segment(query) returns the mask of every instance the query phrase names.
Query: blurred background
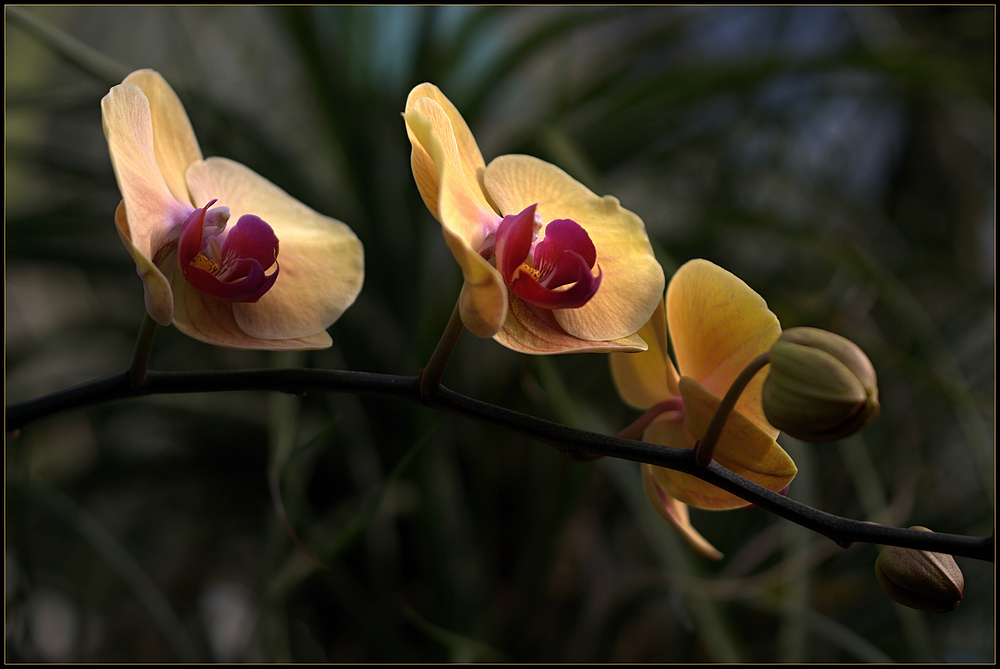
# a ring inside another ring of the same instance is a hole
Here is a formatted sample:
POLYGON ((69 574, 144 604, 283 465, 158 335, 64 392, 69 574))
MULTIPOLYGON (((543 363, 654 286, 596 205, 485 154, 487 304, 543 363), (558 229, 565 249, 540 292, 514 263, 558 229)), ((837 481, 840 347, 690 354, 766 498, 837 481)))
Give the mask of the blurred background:
MULTIPOLYGON (((667 277, 685 260, 702 256, 736 273, 765 298, 785 327, 815 325, 852 338, 871 356, 879 376, 883 415, 858 437, 817 447, 781 437, 800 469, 789 496, 844 517, 983 536, 994 529, 995 255, 995 7, 445 7, 36 7, 7 10, 5 25, 5 393, 9 404, 126 369, 143 312, 142 286, 112 224, 118 193, 101 128, 99 99, 134 68, 155 67, 171 83, 185 105, 204 152, 240 161, 305 203, 350 225, 365 245, 367 280, 357 303, 331 328, 333 348, 297 355, 217 349, 161 327, 153 350, 152 369, 185 370, 304 366, 412 375, 427 361, 455 303, 462 277, 413 182, 402 112, 408 91, 423 80, 437 84, 468 120, 485 157, 527 152, 562 167, 599 194, 612 194, 643 219, 667 277), (90 49, 66 56, 45 45, 32 18, 66 32, 90 49)), ((6 439, 5 652, 7 661, 333 661, 992 662, 995 656, 995 565, 958 558, 966 577, 965 600, 955 612, 938 616, 899 607, 882 594, 874 577, 875 545, 839 546, 758 509, 692 513, 694 523, 726 556, 716 564, 693 553, 655 514, 642 492, 638 465, 618 460, 575 463, 546 445, 414 405, 373 397, 236 392, 152 397, 50 416, 6 439), (268 480, 280 482, 286 516, 319 569, 296 547, 278 516, 268 480)), ((527 413, 609 434, 637 417, 614 393, 605 355, 526 357, 465 333, 443 381, 454 390, 527 413)))

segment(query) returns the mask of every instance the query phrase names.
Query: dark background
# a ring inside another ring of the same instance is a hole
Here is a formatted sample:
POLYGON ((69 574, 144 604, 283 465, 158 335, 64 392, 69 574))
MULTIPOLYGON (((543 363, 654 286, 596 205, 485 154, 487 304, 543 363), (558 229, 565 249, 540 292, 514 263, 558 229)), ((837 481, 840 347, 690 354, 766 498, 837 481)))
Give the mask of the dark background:
MULTIPOLYGON (((815 446, 780 438, 801 469, 788 495, 821 509, 854 518, 980 536, 993 531, 995 336, 994 175, 995 7, 292 8, 47 7, 22 10, 62 28, 127 71, 152 66, 172 84, 187 108, 204 153, 242 162, 307 204, 350 225, 365 245, 367 280, 357 303, 331 328, 333 348, 297 355, 217 349, 161 327, 150 364, 160 370, 230 369, 292 365, 414 375, 428 358, 457 297, 462 278, 413 182, 402 112, 408 91, 423 80, 438 84, 468 120, 487 161, 503 153, 530 153, 560 166, 600 194, 612 194, 643 219, 667 276, 689 258, 704 257, 736 273, 765 298, 784 326, 823 327, 853 339, 871 356, 879 376, 883 415, 857 438, 815 446)), ((579 465, 545 445, 407 403, 355 396, 238 392, 155 397, 97 406, 39 420, 6 442, 6 660, 106 662, 200 660, 431 662, 455 660, 699 662, 993 661, 995 627, 994 565, 958 558, 966 576, 965 600, 955 612, 937 616, 898 607, 882 594, 874 577, 875 545, 847 549, 762 511, 691 512, 696 525, 727 557, 705 562, 678 539, 645 501, 636 464, 609 460, 579 465), (287 515, 307 548, 330 566, 317 571, 293 544, 274 511, 267 473, 280 462, 287 515), (408 453, 414 457, 398 476, 389 475, 408 453)), ((8 16, 6 24, 5 270, 6 402, 10 403, 123 370, 128 363, 143 310, 141 282, 113 227, 117 190, 101 128, 99 100, 117 80, 87 72, 43 46, 8 16)), ((465 333, 443 381, 456 391, 543 417, 613 434, 637 416, 617 398, 603 354, 530 358, 465 333)))

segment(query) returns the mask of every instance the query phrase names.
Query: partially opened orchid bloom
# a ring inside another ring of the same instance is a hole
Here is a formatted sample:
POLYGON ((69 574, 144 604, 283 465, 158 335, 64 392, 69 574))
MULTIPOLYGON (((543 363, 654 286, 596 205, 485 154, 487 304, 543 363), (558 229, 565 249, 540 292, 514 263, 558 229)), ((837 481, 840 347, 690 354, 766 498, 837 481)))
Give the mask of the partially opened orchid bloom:
POLYGON ((445 240, 462 269, 465 280, 458 306, 464 326, 478 336, 491 338, 516 351, 535 354, 591 351, 644 350, 645 344, 635 333, 654 311, 664 287, 663 272, 654 257, 642 221, 611 196, 599 197, 555 166, 526 155, 502 155, 486 165, 473 136, 459 112, 437 87, 426 83, 415 87, 408 97, 404 119, 412 146, 411 163, 417 187, 432 214, 441 222, 445 240))
POLYGON ((345 224, 315 212, 243 165, 223 158, 203 158, 188 117, 178 97, 158 72, 138 69, 102 99, 102 119, 114 171, 123 199, 115 215, 119 235, 135 262, 144 284, 146 309, 153 320, 162 325, 172 324, 196 339, 221 346, 257 349, 319 349, 332 345, 326 329, 353 303, 361 288, 364 273, 362 244, 345 224))
MULTIPOLYGON (((617 389, 626 403, 640 410, 663 404, 666 409, 651 422, 643 436, 644 441, 679 448, 693 448, 705 432, 722 398, 739 374, 754 358, 768 351, 781 334, 779 322, 760 296, 733 274, 703 259, 686 262, 672 278, 666 293, 665 312, 662 304, 638 333, 650 344, 647 352, 610 355, 612 372, 617 389), (667 354, 667 332, 668 326, 677 363, 677 369, 667 354)), ((727 421, 714 451, 714 459, 730 470, 775 492, 787 487, 798 470, 791 459, 775 440, 779 432, 765 420, 761 399, 765 374, 759 372, 744 390, 727 421)), ((692 527, 687 506, 719 510, 748 506, 748 502, 688 474, 646 464, 642 466, 645 490, 659 513, 705 556, 717 559, 722 555, 692 527)))

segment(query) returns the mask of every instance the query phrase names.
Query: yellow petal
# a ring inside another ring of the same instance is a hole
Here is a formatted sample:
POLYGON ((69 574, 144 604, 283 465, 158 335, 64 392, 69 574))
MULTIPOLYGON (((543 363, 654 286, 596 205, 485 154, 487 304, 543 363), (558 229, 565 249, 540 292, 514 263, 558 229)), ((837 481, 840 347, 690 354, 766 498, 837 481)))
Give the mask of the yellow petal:
MULTIPOLYGON (((407 132, 412 144, 411 157, 411 167, 415 182, 425 204, 434 217, 440 220, 438 203, 440 188, 440 168, 431 156, 435 149, 433 145, 438 142, 433 136, 433 126, 431 122, 416 113, 404 113, 407 132)), ((439 146, 435 151, 440 152, 439 146)))
POLYGON ((650 319, 637 333, 646 343, 648 347, 646 351, 635 353, 613 353, 609 356, 613 381, 619 394, 625 402, 634 408, 642 410, 648 409, 658 403, 677 396, 677 373, 667 354, 667 332, 663 304, 661 300, 650 319))
MULTIPOLYGON (((581 308, 555 310, 556 320, 565 332, 580 339, 593 341, 612 340, 632 335, 647 322, 661 299, 664 287, 663 271, 654 256, 641 219, 621 206, 618 200, 612 196, 599 197, 559 168, 530 156, 511 155, 498 157, 486 167, 485 180, 487 192, 502 214, 515 214, 535 203, 545 225, 554 219, 571 219, 583 227, 595 245, 598 263, 603 273, 601 286, 593 298, 581 308)), ((538 238, 545 236, 543 227, 538 238)))
MULTIPOLYGON (((470 174, 471 168, 465 163, 448 115, 438 103, 428 98, 420 98, 414 102, 414 111, 406 116, 408 131, 419 139, 419 145, 426 153, 437 172, 437 205, 431 211, 439 221, 468 243, 477 252, 490 232, 494 231, 501 218, 487 200, 486 195, 475 174, 470 174), (451 194, 446 203, 446 192, 451 194)), ((419 188, 423 188, 419 181, 426 181, 415 172, 419 188)), ((428 169, 426 165, 419 172, 424 173, 428 169)))
POLYGON ((494 336, 500 329, 506 318, 508 310, 508 293, 499 272, 479 254, 474 252, 459 238, 447 228, 443 228, 445 239, 454 256, 462 269, 464 282, 459 299, 460 315, 464 326, 474 335, 485 338, 494 336))
POLYGON ((141 89, 133 84, 125 83, 112 88, 102 100, 102 119, 112 164, 124 203, 127 217, 127 236, 131 243, 130 252, 134 251, 150 260, 166 244, 168 235, 173 227, 181 224, 193 209, 186 196, 180 200, 173 195, 162 175, 154 148, 153 120, 148 99, 141 89))
POLYGON ((237 323, 233 314, 233 304, 216 300, 196 290, 185 280, 180 272, 176 272, 172 281, 174 300, 174 323, 177 328, 192 338, 214 345, 232 348, 278 350, 307 350, 328 348, 333 342, 327 332, 321 331, 308 336, 288 339, 259 339, 246 334, 237 323))
POLYGON ((500 274, 479 252, 487 233, 494 231, 500 219, 492 209, 484 209, 485 204, 474 192, 466 189, 464 180, 450 178, 452 167, 446 164, 441 169, 442 178, 439 204, 444 240, 462 269, 464 282, 460 299, 460 312, 463 323, 470 332, 480 337, 490 337, 497 333, 506 319, 508 299, 506 287, 500 274))
MULTIPOLYGON (((739 412, 733 412, 728 419, 714 451, 714 459, 724 467, 737 474, 773 491, 780 491, 790 483, 797 471, 793 461, 775 440, 739 412)), ((656 472, 657 483, 672 496, 685 503, 698 508, 722 510, 747 506, 749 502, 692 476, 674 471, 658 468, 656 472)), ((695 438, 703 435, 721 400, 693 379, 685 376, 680 379, 680 388, 687 414, 685 424, 693 447, 695 438)), ((647 430, 646 441, 653 441, 647 430)))
POLYGON ((228 206, 232 215, 228 224, 233 227, 244 213, 257 215, 271 226, 279 241, 278 263, 280 270, 274 286, 255 303, 233 303, 231 309, 236 323, 245 335, 258 340, 296 340, 318 334, 334 323, 354 301, 361 289, 364 276, 363 246, 351 229, 341 222, 312 210, 245 166, 225 158, 210 158, 190 166, 187 175, 190 192, 200 206, 218 197, 218 206, 228 206))
POLYGON ((424 129, 420 127, 420 118, 431 123, 433 137, 444 146, 443 158, 451 163, 457 178, 462 178, 470 190, 479 192, 480 196, 485 197, 480 179, 485 163, 474 137, 464 119, 447 97, 435 85, 424 83, 417 86, 410 92, 406 104, 404 117, 412 146, 411 163, 418 188, 429 210, 438 218, 438 201, 440 170, 436 164, 439 159, 429 145, 429 137, 424 129))
POLYGON ((477 180, 469 171, 469 161, 483 163, 467 128, 459 116, 467 144, 471 139, 475 154, 470 158, 462 155, 472 149, 460 146, 452 129, 453 120, 437 101, 428 97, 412 98, 407 105, 415 110, 404 115, 413 146, 414 176, 428 206, 441 223, 446 243, 461 267, 465 281, 460 299, 460 313, 465 327, 479 337, 491 337, 499 330, 507 314, 507 291, 499 272, 478 253, 486 238, 495 229, 501 218, 488 202, 477 180))
POLYGON ((642 475, 645 492, 656 510, 691 546, 706 558, 717 560, 722 559, 723 555, 695 529, 690 523, 688 506, 673 498, 658 486, 654 478, 653 471, 659 468, 646 464, 642 464, 642 475))
MULTIPOLYGON (((148 258, 131 241, 124 200, 117 207, 115 219, 117 230, 122 241, 128 251, 135 261, 137 272, 143 282, 146 309, 155 322, 164 326, 170 326, 173 315, 173 298, 168 277, 148 258)), ((172 266, 171 262, 166 268, 172 275, 172 266)), ((168 260, 172 260, 174 256, 170 256, 168 260)))
MULTIPOLYGON (((751 360, 770 349, 781 333, 779 322, 761 297, 736 276, 706 260, 698 259, 684 264, 671 279, 666 296, 667 321, 680 374, 696 379, 712 393, 721 397, 726 393, 733 381, 751 360)), ((773 438, 779 432, 769 425, 764 416, 762 405, 762 387, 766 374, 761 372, 750 382, 737 403, 737 409, 773 438)))
MULTIPOLYGON (((679 449, 686 449, 694 447, 697 439, 687 430, 686 417, 686 411, 682 413, 674 411, 669 411, 657 416, 647 428, 643 436, 643 441, 679 449)), ((662 469, 657 466, 657 470, 662 469)))
POLYGON ((579 339, 563 331, 556 321, 552 311, 533 306, 512 295, 506 319, 501 330, 494 335, 495 340, 506 347, 519 352, 530 354, 547 354, 591 352, 640 351, 645 349, 645 344, 638 334, 607 341, 591 341, 579 339))
POLYGON ((175 199, 187 203, 188 197, 184 175, 187 168, 191 163, 201 160, 202 156, 195 134, 182 104, 172 88, 158 72, 147 68, 132 73, 122 82, 139 86, 149 102, 152 116, 153 132, 153 146, 157 163, 168 187, 175 199))
MULTIPOLYGON (((480 220, 477 229, 486 230, 489 221, 494 224, 500 220, 492 211, 485 213, 461 186, 446 176, 441 191, 442 230, 446 243, 462 269, 464 281, 460 302, 460 311, 464 326, 477 336, 490 337, 497 333, 505 321, 507 313, 507 289, 499 272, 478 252, 484 236, 480 233, 474 236, 476 246, 471 244, 468 237, 462 235, 468 221, 480 220)), ((449 170, 445 169, 442 174, 447 175, 449 170)))

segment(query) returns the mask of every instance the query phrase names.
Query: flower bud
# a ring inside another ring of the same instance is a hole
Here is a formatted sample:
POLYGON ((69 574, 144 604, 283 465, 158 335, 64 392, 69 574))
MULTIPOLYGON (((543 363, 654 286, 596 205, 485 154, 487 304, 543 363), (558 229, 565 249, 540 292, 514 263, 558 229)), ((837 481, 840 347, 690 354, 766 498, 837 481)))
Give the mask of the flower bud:
POLYGON ((771 368, 763 387, 763 407, 766 418, 774 427, 796 438, 811 442, 831 441, 855 434, 869 424, 880 412, 875 371, 870 361, 856 344, 838 335, 819 329, 802 327, 785 330, 770 351, 771 368))
MULTIPOLYGON (((875 565, 876 576, 881 587, 894 601, 914 609, 940 613, 948 612, 956 609, 963 597, 964 577, 952 555, 890 546, 885 546, 878 555, 875 565)), ((932 531, 924 527, 916 526, 909 529, 932 531)))

